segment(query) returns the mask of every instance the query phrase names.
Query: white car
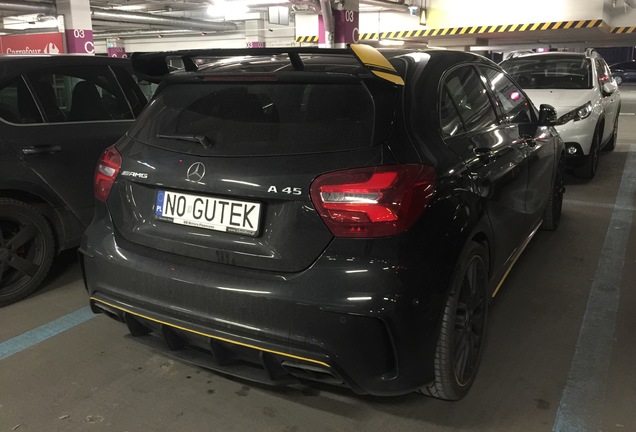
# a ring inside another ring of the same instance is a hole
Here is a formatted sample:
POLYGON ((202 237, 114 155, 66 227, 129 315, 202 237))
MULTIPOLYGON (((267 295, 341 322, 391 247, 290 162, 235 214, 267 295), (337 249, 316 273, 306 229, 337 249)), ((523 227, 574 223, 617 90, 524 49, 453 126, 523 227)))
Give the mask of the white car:
POLYGON ((525 91, 532 101, 537 104, 549 104, 556 108, 558 119, 556 128, 566 145, 567 161, 577 176, 590 179, 594 177, 597 170, 600 149, 613 150, 616 144, 620 108, 621 102, 618 87, 604 59, 594 49, 588 49, 585 53, 553 52, 527 55, 506 60, 500 64, 525 91))

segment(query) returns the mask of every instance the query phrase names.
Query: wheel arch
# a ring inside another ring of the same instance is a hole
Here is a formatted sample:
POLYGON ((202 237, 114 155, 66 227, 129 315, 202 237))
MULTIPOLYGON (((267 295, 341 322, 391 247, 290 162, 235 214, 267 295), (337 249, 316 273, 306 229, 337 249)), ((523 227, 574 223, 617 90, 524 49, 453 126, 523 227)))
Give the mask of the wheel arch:
POLYGON ((8 198, 20 201, 30 205, 38 210, 45 218, 51 227, 55 242, 55 250, 56 254, 60 252, 64 243, 65 231, 65 227, 61 216, 56 208, 56 205, 44 196, 33 191, 28 191, 21 189, 11 188, 0 189, 0 197, 8 198))

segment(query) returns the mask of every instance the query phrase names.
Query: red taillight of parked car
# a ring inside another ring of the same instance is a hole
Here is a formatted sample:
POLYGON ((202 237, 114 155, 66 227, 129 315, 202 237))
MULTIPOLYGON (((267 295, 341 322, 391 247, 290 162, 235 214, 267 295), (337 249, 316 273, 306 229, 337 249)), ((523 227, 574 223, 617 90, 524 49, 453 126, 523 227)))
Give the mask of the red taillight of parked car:
POLYGON ((423 213, 433 193, 435 185, 435 172, 433 168, 425 165, 406 164, 402 165, 369 167, 332 172, 317 177, 312 183, 310 193, 315 207, 334 236, 339 237, 355 237, 362 238, 391 236, 402 233, 412 226, 423 213))
POLYGON ((94 192, 96 199, 106 202, 121 167, 122 161, 121 155, 113 145, 104 151, 96 167, 94 182, 94 192))

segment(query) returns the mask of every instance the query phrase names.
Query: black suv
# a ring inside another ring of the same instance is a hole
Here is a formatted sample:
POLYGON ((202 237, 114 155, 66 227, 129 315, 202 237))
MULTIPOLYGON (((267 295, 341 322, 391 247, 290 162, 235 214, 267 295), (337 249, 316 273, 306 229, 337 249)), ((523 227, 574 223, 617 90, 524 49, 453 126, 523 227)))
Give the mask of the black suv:
POLYGON ((95 212, 92 185, 95 164, 103 150, 122 136, 148 101, 131 74, 130 61, 103 57, 58 55, 54 56, 0 56, 0 306, 14 302, 32 293, 46 276, 55 253, 78 245, 82 234, 95 212))
POLYGON ((494 63, 476 54, 448 51, 386 52, 386 57, 367 45, 352 45, 346 49, 278 49, 198 51, 133 55, 133 65, 140 76, 165 76, 154 97, 127 135, 104 153, 95 174, 96 214, 82 241, 80 252, 92 309, 126 323, 135 340, 212 369, 263 382, 285 384, 305 379, 347 386, 359 393, 394 395, 418 390, 443 399, 460 399, 474 382, 484 338, 488 305, 513 263, 541 225, 550 230, 558 226, 563 192, 563 144, 552 126, 556 120, 554 108, 544 106, 538 113, 520 88, 494 63), (184 71, 168 75, 167 63, 183 65, 184 71))

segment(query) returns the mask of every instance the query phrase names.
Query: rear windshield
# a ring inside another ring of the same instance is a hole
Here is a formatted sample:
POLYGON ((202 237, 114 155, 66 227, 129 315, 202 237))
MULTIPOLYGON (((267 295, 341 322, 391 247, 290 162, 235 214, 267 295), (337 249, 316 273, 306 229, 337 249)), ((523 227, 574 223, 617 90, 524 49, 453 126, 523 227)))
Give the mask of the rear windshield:
POLYGON ((501 67, 505 69, 519 84, 523 89, 587 89, 592 88, 591 65, 588 59, 576 57, 564 57, 551 56, 542 58, 532 57, 521 57, 505 61, 501 63, 501 67))
POLYGON ((155 98, 142 114, 129 134, 133 138, 146 143, 187 153, 223 156, 298 154, 358 149, 373 145, 374 102, 367 88, 361 83, 292 83, 270 82, 209 82, 177 83, 167 86, 155 98))

